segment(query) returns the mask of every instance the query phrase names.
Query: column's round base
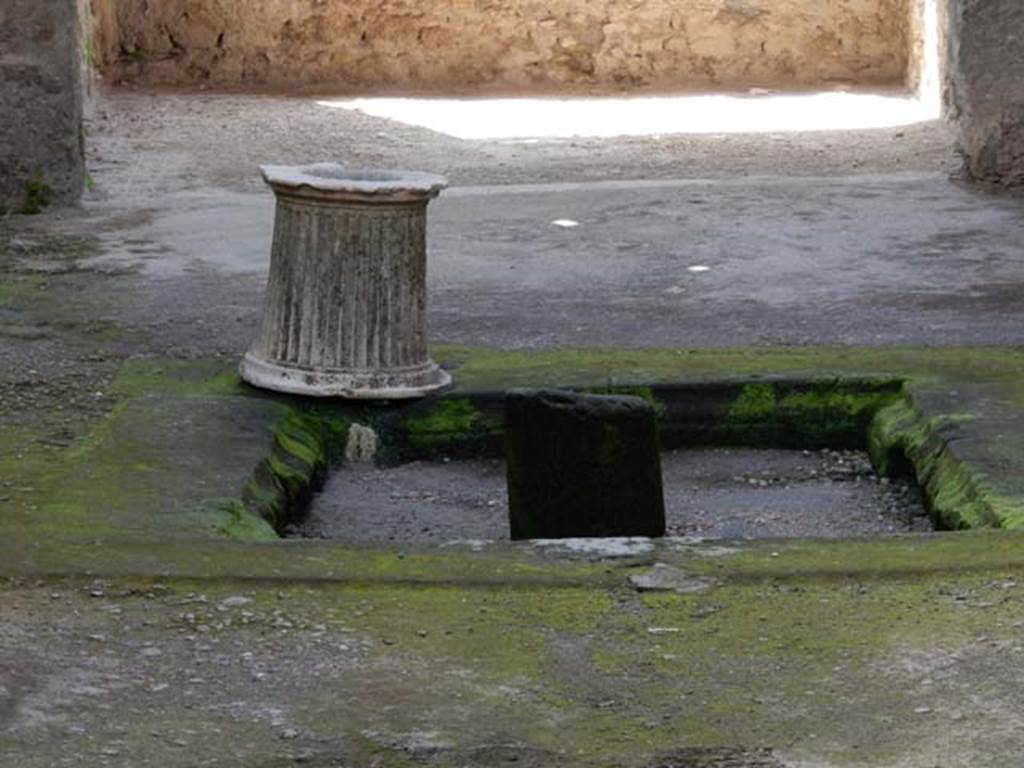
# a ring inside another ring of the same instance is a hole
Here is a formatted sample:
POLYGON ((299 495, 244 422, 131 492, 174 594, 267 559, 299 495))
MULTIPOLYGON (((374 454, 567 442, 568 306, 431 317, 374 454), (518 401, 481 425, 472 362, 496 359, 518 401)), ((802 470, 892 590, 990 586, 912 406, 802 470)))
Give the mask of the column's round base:
POLYGON ((452 382, 452 377, 431 360, 416 368, 375 371, 323 371, 278 365, 261 359, 250 353, 245 356, 239 370, 243 379, 254 386, 279 392, 317 397, 336 397, 354 399, 394 400, 419 398, 449 387, 452 382))

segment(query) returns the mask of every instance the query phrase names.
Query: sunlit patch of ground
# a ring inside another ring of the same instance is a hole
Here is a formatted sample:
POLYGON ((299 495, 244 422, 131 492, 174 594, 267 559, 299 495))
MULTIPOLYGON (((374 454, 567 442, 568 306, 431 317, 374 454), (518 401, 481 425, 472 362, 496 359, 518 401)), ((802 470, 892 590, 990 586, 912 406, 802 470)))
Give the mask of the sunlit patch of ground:
POLYGON ((389 119, 463 139, 513 139, 636 136, 654 136, 670 134, 738 134, 852 130, 899 127, 936 119, 940 113, 937 99, 900 94, 834 92, 807 94, 779 94, 757 92, 741 95, 687 95, 610 98, 515 98, 489 99, 369 98, 318 101, 327 108, 359 111, 370 116, 389 119))

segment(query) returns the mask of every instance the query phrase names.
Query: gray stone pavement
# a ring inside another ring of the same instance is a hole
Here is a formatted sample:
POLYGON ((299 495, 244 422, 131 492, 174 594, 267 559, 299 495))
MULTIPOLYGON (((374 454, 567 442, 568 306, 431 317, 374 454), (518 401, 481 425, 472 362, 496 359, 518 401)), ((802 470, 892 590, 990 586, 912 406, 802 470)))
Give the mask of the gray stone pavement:
MULTIPOLYGON (((577 346, 717 346, 759 344, 1021 343, 1024 337, 1024 200, 993 197, 956 185, 940 173, 913 172, 856 176, 595 182, 451 188, 431 208, 429 270, 431 339, 439 341, 514 347, 577 346)), ((82 266, 134 273, 132 290, 149 297, 119 320, 172 323, 176 317, 204 317, 230 306, 247 330, 256 322, 269 254, 273 202, 270 194, 209 190, 175 192, 160 209, 146 208, 128 217, 103 205, 85 209, 86 222, 65 222, 82 231, 101 231, 102 253, 82 266)), ((214 316, 207 323, 226 324, 214 316)))

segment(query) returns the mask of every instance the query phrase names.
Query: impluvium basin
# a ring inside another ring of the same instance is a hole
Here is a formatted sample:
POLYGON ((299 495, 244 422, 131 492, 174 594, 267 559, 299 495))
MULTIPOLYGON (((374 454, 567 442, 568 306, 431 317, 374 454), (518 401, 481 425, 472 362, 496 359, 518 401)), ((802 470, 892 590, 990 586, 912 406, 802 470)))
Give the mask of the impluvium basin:
POLYGON ((269 278, 260 333, 241 365, 241 377, 255 386, 293 394, 364 399, 402 399, 420 397, 449 386, 452 378, 428 357, 426 338, 426 206, 448 183, 443 176, 407 171, 353 171, 336 164, 323 163, 297 167, 263 166, 260 171, 275 193, 277 203, 269 278))

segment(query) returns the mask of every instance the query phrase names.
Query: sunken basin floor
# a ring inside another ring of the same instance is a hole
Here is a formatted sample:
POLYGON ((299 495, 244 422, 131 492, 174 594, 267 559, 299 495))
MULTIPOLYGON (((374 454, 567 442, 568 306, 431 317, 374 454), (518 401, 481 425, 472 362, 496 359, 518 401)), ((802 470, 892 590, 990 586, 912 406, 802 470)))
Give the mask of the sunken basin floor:
MULTIPOLYGON (((807 451, 744 449, 703 449, 662 453, 668 535, 732 539, 772 537, 845 537, 931 531, 932 527, 916 485, 876 476, 865 453, 854 451, 807 451)), ((334 473, 314 501, 306 521, 285 531, 288 536, 337 539, 354 543, 439 544, 457 539, 509 539, 504 462, 493 459, 417 462, 387 468, 352 464, 334 473)))

